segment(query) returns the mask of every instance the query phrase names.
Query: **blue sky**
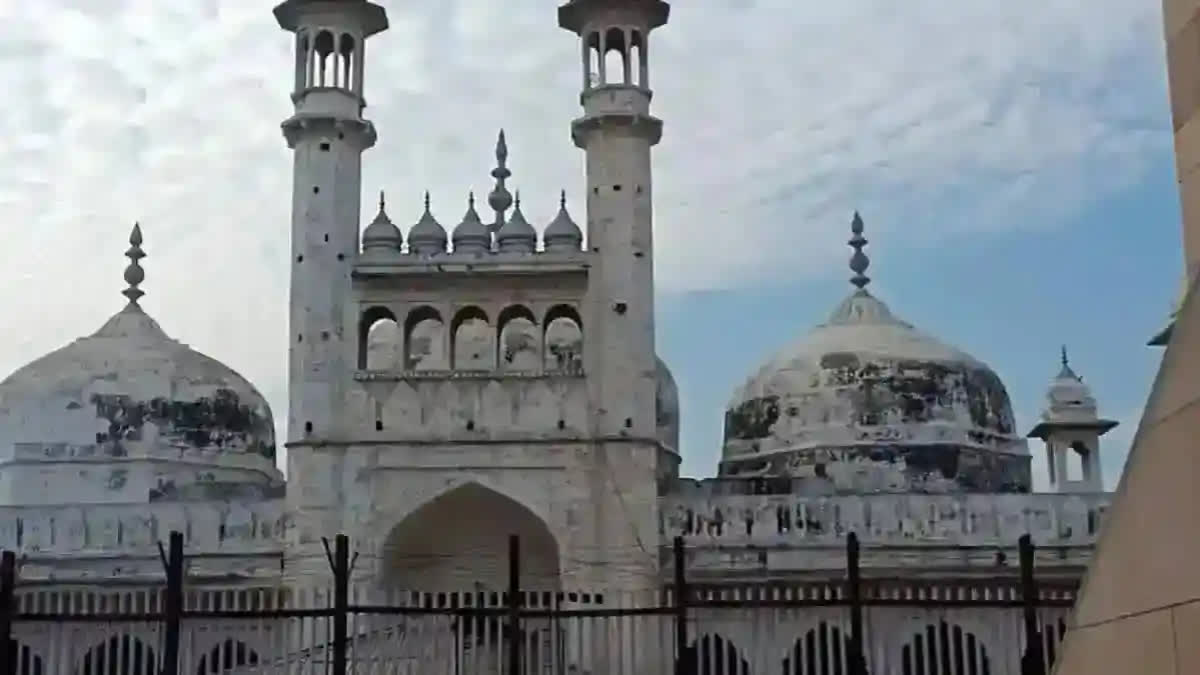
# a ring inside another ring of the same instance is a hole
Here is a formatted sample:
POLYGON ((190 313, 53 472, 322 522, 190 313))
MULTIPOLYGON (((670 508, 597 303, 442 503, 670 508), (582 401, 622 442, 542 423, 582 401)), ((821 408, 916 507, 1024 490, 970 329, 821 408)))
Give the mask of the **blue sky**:
MULTIPOLYGON (((1147 339, 1164 325, 1182 275, 1178 202, 1173 153, 1168 149, 1146 159, 1151 168, 1133 185, 1089 202, 1070 216, 1029 224, 1029 230, 956 236, 931 247, 911 245, 900 226, 884 237, 871 236, 872 218, 895 218, 915 208, 897 203, 891 213, 865 213, 874 290, 904 319, 985 361, 1000 374, 1007 386, 1024 433, 1040 410, 1046 386, 1058 370, 1059 344, 1067 344, 1073 368, 1091 385, 1104 415, 1122 422, 1101 444, 1106 483, 1114 487, 1163 350, 1144 346, 1147 339)), ((675 372, 681 392, 683 473, 695 476, 713 475, 720 454, 721 414, 734 388, 774 351, 824 319, 838 301, 850 291, 849 270, 843 267, 817 279, 723 291, 659 294, 659 350, 675 372)), ((935 211, 908 226, 946 229, 935 211)), ((1152 100, 1164 125, 1169 124, 1164 103, 1152 100)), ((1040 471, 1040 441, 1031 440, 1031 448, 1040 471)), ((847 231, 830 233, 840 242, 849 237, 847 231)))
MULTIPOLYGON (((820 321, 847 291, 847 224, 855 208, 865 217, 874 291, 905 319, 988 362, 1003 376, 1024 426, 1035 417, 1063 341, 1108 415, 1123 422, 1106 447, 1108 467, 1120 465, 1160 353, 1143 344, 1163 324, 1182 275, 1159 4, 1142 0, 931 0, 798 3, 793 0, 675 2, 669 24, 650 36, 653 109, 666 125, 654 158, 656 283, 660 301, 659 344, 682 389, 685 471, 703 476, 715 470, 723 406, 731 390, 764 358, 820 321)), ((171 335, 233 366, 261 389, 281 422, 285 417, 291 158, 278 126, 291 112, 293 44, 270 15, 274 0, 43 0, 0 3, 0 83, 8 101, 0 117, 0 205, 10 226, 0 257, 0 306, 7 316, 39 317, 0 335, 0 372, 8 372, 96 328, 122 305, 122 253, 132 222, 141 221, 147 253, 144 305, 171 335)), ((385 0, 392 28, 371 39, 366 70, 367 115, 376 125, 380 142, 363 158, 362 225, 373 217, 379 189, 388 191, 388 213, 404 230, 420 216, 422 192, 431 190, 434 213, 450 228, 465 210, 467 192, 487 193, 496 129, 507 129, 512 187, 521 189, 524 214, 539 228, 553 218, 561 188, 582 223, 583 155, 568 138, 582 80, 577 37, 557 28, 553 0, 444 0, 433 4, 385 0)))

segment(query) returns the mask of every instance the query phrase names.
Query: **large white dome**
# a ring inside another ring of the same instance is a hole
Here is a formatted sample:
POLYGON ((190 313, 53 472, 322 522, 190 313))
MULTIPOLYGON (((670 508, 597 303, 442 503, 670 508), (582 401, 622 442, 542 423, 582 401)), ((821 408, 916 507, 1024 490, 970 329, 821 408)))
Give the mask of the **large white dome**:
POLYGON ((842 492, 912 491, 921 492, 1028 491, 1030 487, 1028 447, 1016 433, 1011 403, 1001 379, 983 362, 922 332, 893 315, 888 306, 866 291, 865 256, 861 257, 854 283, 860 287, 839 304, 827 321, 768 360, 735 393, 727 408, 721 474, 809 478, 814 490, 842 492))
POLYGON ((92 501, 143 501, 264 495, 264 490, 278 490, 273 417, 265 398, 243 377, 220 362, 170 338, 136 302, 141 293, 131 281, 130 302, 96 331, 26 365, 0 383, 0 463, 9 464, 0 503, 30 503, 62 498, 84 503, 92 501))

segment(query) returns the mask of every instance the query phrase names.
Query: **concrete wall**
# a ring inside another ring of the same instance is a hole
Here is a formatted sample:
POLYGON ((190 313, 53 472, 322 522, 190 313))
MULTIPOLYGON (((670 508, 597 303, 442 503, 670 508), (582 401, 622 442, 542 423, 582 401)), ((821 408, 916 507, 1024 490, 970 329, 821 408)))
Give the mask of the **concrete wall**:
POLYGON ((1200 44, 1200 3, 1195 0, 1164 0, 1163 9, 1172 122, 1175 135, 1176 164, 1182 210, 1184 254, 1189 275, 1194 277, 1200 265, 1200 170, 1200 115, 1196 114, 1200 107, 1200 44))

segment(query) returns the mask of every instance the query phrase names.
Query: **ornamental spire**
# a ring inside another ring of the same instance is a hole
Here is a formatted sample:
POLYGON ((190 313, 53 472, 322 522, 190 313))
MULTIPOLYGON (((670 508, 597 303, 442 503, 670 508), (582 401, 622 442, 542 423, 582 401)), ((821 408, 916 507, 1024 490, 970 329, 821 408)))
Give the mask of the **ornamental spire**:
POLYGON ((851 225, 852 236, 848 243, 854 250, 848 267, 855 273, 851 278, 851 283, 862 291, 869 283, 871 279, 864 274, 868 268, 870 262, 868 257, 862 250, 869 241, 862 236, 864 225, 859 213, 855 210, 851 225))
POLYGON ((508 150, 504 131, 502 128, 499 132, 495 149, 496 166, 489 174, 496 180, 495 185, 488 197, 488 203, 495 213, 494 221, 489 226, 490 232, 497 232, 504 223, 505 219, 505 212, 513 205, 513 197, 506 188, 505 181, 513 175, 507 167, 508 150))
POLYGON ((124 272, 124 279, 129 286, 122 293, 129 301, 130 305, 138 305, 138 300, 146 294, 138 286, 144 281, 145 275, 144 269, 140 265, 140 260, 147 256, 141 247, 143 240, 140 224, 135 223, 129 237, 130 248, 126 251, 125 255, 130 261, 124 272))

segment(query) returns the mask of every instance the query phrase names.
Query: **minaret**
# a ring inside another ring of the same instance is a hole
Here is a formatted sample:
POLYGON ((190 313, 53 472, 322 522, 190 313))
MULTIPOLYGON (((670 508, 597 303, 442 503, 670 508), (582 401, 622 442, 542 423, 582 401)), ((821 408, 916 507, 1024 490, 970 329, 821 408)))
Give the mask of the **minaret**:
POLYGON ((361 188, 361 153, 375 144, 376 136, 372 123, 362 117, 365 39, 388 28, 385 9, 365 0, 287 0, 273 10, 281 28, 296 34, 294 101, 295 113, 281 125, 289 147, 294 151, 291 264, 288 443, 318 442, 336 436, 337 417, 342 406, 342 390, 350 375, 353 336, 343 330, 351 290, 350 269, 358 253, 361 188))
POLYGON ((651 149, 661 138, 662 122, 649 114, 648 39, 650 32, 668 21, 669 5, 661 0, 572 0, 558 9, 559 26, 579 35, 581 46, 583 115, 571 124, 573 142, 586 153, 587 243, 593 256, 587 313, 584 318, 585 360, 594 411, 594 433, 601 438, 619 436, 652 439, 655 433, 655 373, 651 149), (615 52, 619 66, 609 71, 604 57, 615 52))
POLYGON ((1098 493, 1104 491, 1099 449, 1099 438, 1119 424, 1115 421, 1100 418, 1097 413, 1097 403, 1089 388, 1070 366, 1065 345, 1061 352, 1061 369, 1047 390, 1047 404, 1040 421, 1027 436, 1043 440, 1046 446, 1050 486, 1054 492, 1098 493))

